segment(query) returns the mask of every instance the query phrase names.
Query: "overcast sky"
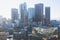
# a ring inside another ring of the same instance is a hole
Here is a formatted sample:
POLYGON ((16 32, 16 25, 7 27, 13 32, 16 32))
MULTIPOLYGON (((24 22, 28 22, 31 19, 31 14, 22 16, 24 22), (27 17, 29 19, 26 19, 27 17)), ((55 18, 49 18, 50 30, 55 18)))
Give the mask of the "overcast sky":
POLYGON ((27 7, 34 7, 34 4, 43 3, 45 7, 46 6, 50 6, 51 8, 51 19, 53 19, 60 20, 60 0, 0 0, 0 16, 2 16, 7 18, 11 18, 11 8, 15 8, 19 9, 19 5, 22 3, 26 2, 27 3, 27 7))

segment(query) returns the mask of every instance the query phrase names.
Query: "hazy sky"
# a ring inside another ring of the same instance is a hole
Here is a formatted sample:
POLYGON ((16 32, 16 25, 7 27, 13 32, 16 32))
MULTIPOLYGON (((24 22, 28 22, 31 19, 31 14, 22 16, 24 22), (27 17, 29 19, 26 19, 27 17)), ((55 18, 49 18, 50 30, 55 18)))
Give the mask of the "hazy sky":
POLYGON ((26 2, 27 3, 27 7, 34 7, 34 4, 40 3, 44 3, 44 6, 50 6, 51 8, 51 19, 53 19, 60 20, 60 0, 0 0, 0 15, 7 18, 11 18, 11 8, 15 8, 19 9, 19 5, 22 3, 26 2))

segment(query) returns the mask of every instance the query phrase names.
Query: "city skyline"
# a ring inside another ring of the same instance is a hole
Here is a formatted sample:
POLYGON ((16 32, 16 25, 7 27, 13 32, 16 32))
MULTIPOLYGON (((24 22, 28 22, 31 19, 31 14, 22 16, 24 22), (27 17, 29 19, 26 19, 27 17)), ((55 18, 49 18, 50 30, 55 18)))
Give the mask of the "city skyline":
MULTIPOLYGON (((8 0, 10 1, 6 0, 1 0, 0 2, 1 6, 0 8, 1 12, 0 10, 0 15, 7 18, 11 18, 11 8, 17 8, 19 11, 19 5, 25 2, 27 3, 27 8, 34 8, 35 4, 42 3, 45 5, 43 6, 50 6, 51 8, 51 19, 60 20, 59 17, 60 19, 59 14, 60 13, 59 10, 60 10, 59 7, 59 0, 58 1, 56 0, 48 0, 50 1, 46 0, 37 0, 39 1, 35 0, 34 1, 30 0, 8 0), (37 1, 37 2, 36 3, 36 1, 37 1)), ((44 9, 44 11, 45 11, 45 10, 44 9)))

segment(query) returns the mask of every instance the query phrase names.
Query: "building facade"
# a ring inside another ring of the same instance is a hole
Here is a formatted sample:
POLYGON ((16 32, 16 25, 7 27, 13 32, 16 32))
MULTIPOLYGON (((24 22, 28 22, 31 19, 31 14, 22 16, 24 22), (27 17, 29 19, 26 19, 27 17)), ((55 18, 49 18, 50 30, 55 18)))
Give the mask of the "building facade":
POLYGON ((29 21, 33 21, 33 20, 35 13, 35 8, 28 8, 28 14, 29 12, 28 17, 29 21))
POLYGON ((21 25, 23 26, 27 25, 28 21, 28 14, 27 10, 26 3, 24 3, 20 5, 20 9, 21 17, 21 25))
POLYGON ((12 20, 14 23, 16 19, 17 21, 18 19, 18 9, 14 8, 11 9, 12 14, 11 12, 12 20))
POLYGON ((39 21, 42 22, 43 18, 43 4, 41 2, 40 4, 36 4, 35 7, 35 21, 39 21))
POLYGON ((49 25, 50 23, 50 7, 45 7, 45 20, 46 18, 45 22, 47 23, 44 24, 49 25))

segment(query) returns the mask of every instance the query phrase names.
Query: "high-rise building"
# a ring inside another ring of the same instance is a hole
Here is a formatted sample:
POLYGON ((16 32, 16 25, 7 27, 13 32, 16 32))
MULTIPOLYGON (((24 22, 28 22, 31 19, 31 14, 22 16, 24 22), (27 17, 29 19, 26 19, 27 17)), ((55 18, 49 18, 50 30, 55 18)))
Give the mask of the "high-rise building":
POLYGON ((37 22, 37 26, 41 24, 43 24, 43 4, 41 3, 39 4, 35 4, 35 17, 34 20, 36 24, 37 22))
POLYGON ((40 4, 36 4, 35 7, 35 20, 38 21, 42 21, 43 19, 43 4, 42 3, 40 4))
POLYGON ((14 8, 12 8, 11 11, 12 22, 13 26, 12 24, 13 27, 17 27, 18 15, 19 17, 18 13, 18 9, 14 8))
POLYGON ((50 7, 45 7, 45 15, 46 21, 45 19, 46 25, 48 25, 50 24, 50 7))
POLYGON ((26 3, 24 3, 20 5, 20 9, 21 17, 21 22, 22 26, 27 25, 28 21, 28 14, 27 10, 26 3))
POLYGON ((12 8, 11 12, 12 18, 12 22, 14 23, 17 19, 18 21, 18 9, 14 8, 12 8))
POLYGON ((29 21, 32 21, 34 17, 35 13, 35 8, 28 8, 28 14, 29 12, 28 17, 29 21))

